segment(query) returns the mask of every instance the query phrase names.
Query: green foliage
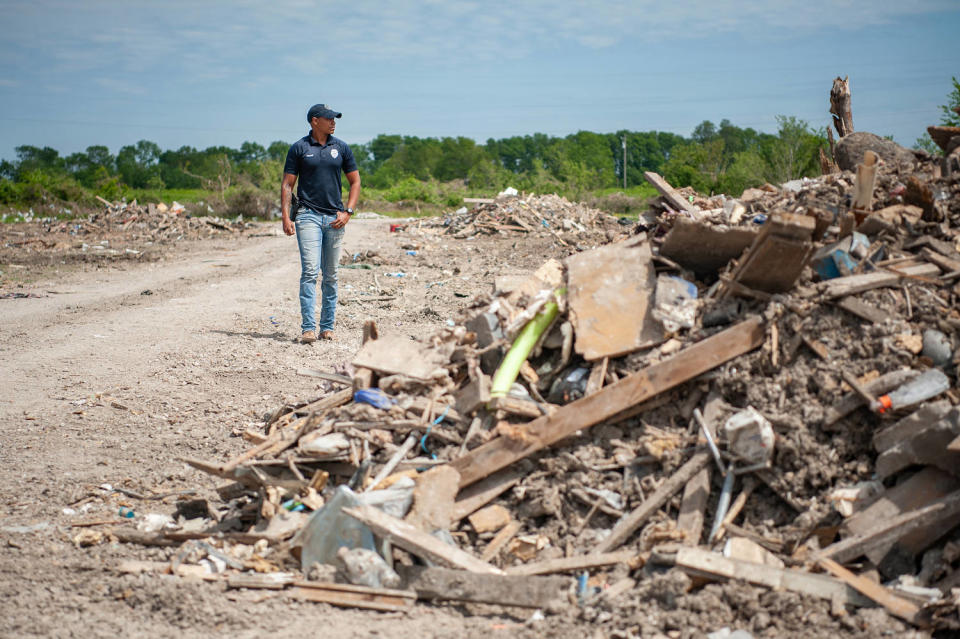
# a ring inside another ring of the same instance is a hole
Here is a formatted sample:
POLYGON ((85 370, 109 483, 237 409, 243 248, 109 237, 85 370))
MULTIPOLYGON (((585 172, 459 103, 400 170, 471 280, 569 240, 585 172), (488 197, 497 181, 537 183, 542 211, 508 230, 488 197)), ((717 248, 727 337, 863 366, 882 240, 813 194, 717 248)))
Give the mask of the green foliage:
POLYGON ((942 153, 942 149, 933 141, 928 132, 924 132, 915 142, 913 148, 927 151, 932 155, 939 155, 942 153))
MULTIPOLYGON (((960 81, 955 77, 951 77, 952 89, 947 96, 947 103, 938 107, 942 114, 940 124, 941 126, 960 126, 960 113, 957 113, 956 109, 960 108, 960 81)), ((925 150, 934 155, 940 155, 944 152, 932 139, 926 131, 914 144, 914 148, 925 150)))
POLYGON ((944 126, 960 126, 960 115, 954 110, 960 107, 960 84, 956 77, 952 77, 952 89, 947 98, 947 104, 939 106, 942 113, 941 124, 944 126))
POLYGON ((428 203, 434 203, 438 202, 438 195, 436 185, 430 182, 422 181, 412 176, 407 176, 399 181, 387 190, 383 197, 389 202, 395 203, 402 201, 416 201, 428 203))
MULTIPOLYGON (((653 193, 642 175, 646 171, 661 172, 674 187, 691 186, 703 193, 723 192, 736 195, 749 186, 818 174, 818 149, 825 145, 823 133, 794 118, 780 116, 776 135, 738 127, 723 119, 718 126, 707 119, 696 126, 689 138, 668 132, 623 130, 612 134, 581 131, 561 138, 540 133, 485 141, 482 145, 467 137, 424 138, 383 133, 365 144, 352 145, 364 185, 360 201, 400 206, 459 207, 464 196, 490 196, 509 186, 531 193, 556 193, 575 199, 593 199, 608 210, 631 214, 653 193)), ((218 210, 248 216, 276 210, 278 189, 289 142, 276 141, 267 146, 245 140, 238 148, 219 146, 200 149, 188 146, 162 151, 155 142, 144 140, 122 147, 114 157, 105 146, 93 146, 64 158, 51 147, 20 146, 14 162, 0 160, 0 204, 31 206, 55 202, 91 202, 95 195, 111 200, 204 202, 218 210)), ((960 102, 960 86, 951 98, 960 102)))

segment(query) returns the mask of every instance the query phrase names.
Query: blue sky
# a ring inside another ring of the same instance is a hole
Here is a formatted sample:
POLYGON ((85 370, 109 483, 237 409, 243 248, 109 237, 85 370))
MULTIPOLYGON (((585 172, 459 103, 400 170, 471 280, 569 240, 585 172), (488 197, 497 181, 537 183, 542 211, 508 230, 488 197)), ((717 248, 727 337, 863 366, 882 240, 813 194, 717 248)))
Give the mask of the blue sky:
POLYGON ((366 142, 381 132, 425 136, 467 136, 479 140, 540 132, 561 136, 578 131, 661 130, 687 135, 704 119, 775 132, 777 114, 798 116, 817 128, 829 124, 828 94, 834 76, 850 75, 855 129, 890 135, 909 147, 928 125, 937 123, 954 75, 960 77, 960 3, 955 0, 795 0, 596 1, 533 0, 344 2, 180 0, 158 1, 0 0, 0 157, 12 159, 17 145, 51 146, 67 154, 97 143, 116 149, 144 138, 166 148, 292 141, 306 132, 305 111, 311 103, 326 102, 344 113, 336 134, 352 143, 366 142))

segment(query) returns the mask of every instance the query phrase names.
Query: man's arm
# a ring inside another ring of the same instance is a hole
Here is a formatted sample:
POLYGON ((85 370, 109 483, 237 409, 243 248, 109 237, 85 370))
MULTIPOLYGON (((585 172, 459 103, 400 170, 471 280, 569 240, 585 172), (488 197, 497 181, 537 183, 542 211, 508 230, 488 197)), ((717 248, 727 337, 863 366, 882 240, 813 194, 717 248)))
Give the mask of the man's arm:
POLYGON ((281 185, 281 204, 282 226, 283 230, 286 235, 293 235, 295 232, 294 224, 290 218, 290 210, 292 190, 298 176, 288 173, 284 173, 281 185))
MULTIPOLYGON (((358 201, 361 188, 361 180, 358 170, 354 170, 345 174, 350 186, 346 207, 352 209, 356 207, 358 201)), ((341 228, 349 221, 350 215, 343 211, 339 211, 335 222, 330 225, 336 228, 341 228)))

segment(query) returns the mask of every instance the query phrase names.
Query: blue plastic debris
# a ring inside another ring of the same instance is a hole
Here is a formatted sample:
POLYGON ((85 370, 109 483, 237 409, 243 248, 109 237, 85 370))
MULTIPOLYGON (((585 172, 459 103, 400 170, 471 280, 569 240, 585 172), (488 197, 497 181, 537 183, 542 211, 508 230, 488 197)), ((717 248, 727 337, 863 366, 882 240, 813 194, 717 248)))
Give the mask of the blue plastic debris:
POLYGON ((406 254, 410 256, 415 256, 418 254, 416 250, 408 250, 407 249, 406 254))
POLYGON ((271 323, 275 326, 280 326, 280 321, 276 320, 276 316, 270 316, 269 319, 271 323))
POLYGON ((380 389, 362 389, 355 392, 353 397, 355 403, 365 403, 381 409, 388 409, 397 401, 387 395, 380 389))
POLYGON ((753 222, 756 224, 760 225, 764 224, 767 220, 767 215, 765 214, 758 214, 753 218, 753 222))
POLYGON ((406 272, 396 272, 394 273, 386 273, 384 274, 388 277, 394 277, 401 278, 406 276, 406 272))
MULTIPOLYGON (((811 266, 819 276, 821 280, 827 280, 851 274, 856 268, 861 260, 867 257, 870 246, 869 239, 862 233, 856 232, 840 241, 820 249, 816 252, 811 260, 811 266)), ((882 255, 870 257, 874 259, 882 259, 882 255)), ((873 270, 869 268, 865 270, 873 270)))

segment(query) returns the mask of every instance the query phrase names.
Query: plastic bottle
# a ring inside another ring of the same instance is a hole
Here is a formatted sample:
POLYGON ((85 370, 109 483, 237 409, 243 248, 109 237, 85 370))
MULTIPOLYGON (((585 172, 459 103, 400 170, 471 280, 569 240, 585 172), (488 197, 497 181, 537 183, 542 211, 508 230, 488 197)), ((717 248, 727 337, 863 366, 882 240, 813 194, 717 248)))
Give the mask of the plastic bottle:
POLYGON ((870 406, 873 411, 881 414, 914 405, 936 396, 950 388, 950 382, 946 375, 938 369, 928 369, 927 371, 888 394, 880 397, 870 406))

